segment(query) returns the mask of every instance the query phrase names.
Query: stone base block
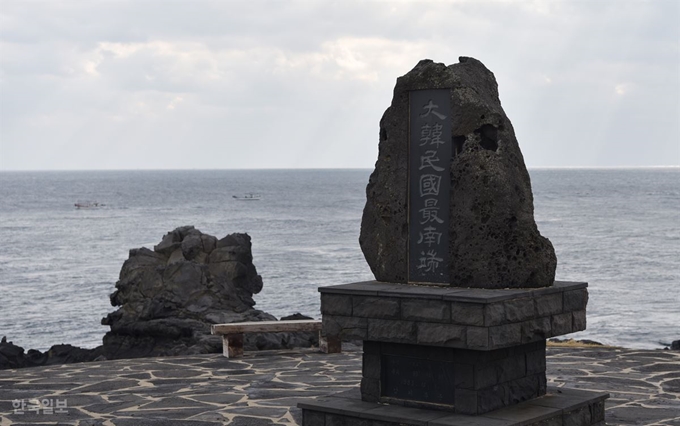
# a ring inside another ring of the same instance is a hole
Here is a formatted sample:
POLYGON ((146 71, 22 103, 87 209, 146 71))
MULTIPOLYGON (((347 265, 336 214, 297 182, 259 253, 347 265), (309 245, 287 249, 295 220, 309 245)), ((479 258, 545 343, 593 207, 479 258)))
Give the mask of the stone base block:
POLYGON ((480 351, 452 348, 365 341, 363 358, 361 390, 362 400, 369 402, 379 402, 419 408, 428 408, 475 415, 484 413, 544 395, 546 391, 545 341, 489 351, 480 351))
POLYGON ((587 283, 569 282, 555 282, 552 286, 538 289, 503 289, 489 290, 386 283, 371 281, 318 288, 321 295, 321 311, 323 319, 322 335, 338 337, 344 340, 363 340, 422 345, 488 351, 530 343, 543 341, 548 338, 584 330, 586 326, 587 283))
POLYGON ((529 401, 476 416, 448 413, 444 411, 404 407, 397 405, 386 405, 361 401, 358 389, 308 402, 299 403, 298 407, 303 411, 303 426, 495 426, 604 426, 604 401, 610 394, 563 388, 548 388, 547 394, 529 401))

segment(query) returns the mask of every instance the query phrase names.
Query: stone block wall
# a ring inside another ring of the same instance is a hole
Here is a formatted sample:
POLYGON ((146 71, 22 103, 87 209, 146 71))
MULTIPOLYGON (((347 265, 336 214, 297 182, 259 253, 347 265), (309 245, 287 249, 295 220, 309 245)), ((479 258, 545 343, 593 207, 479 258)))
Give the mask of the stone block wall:
POLYGON ((529 343, 542 341, 547 338, 584 330, 586 326, 587 283, 558 283, 546 289, 504 290, 452 290, 372 282, 341 286, 325 287, 320 288, 323 323, 322 335, 339 336, 344 340, 365 340, 436 346, 487 351, 529 343))
POLYGON ((482 352, 473 350, 369 341, 365 341, 362 368, 361 396, 364 401, 389 403, 409 406, 442 409, 464 414, 480 414, 543 395, 546 391, 546 380, 545 341, 482 352))

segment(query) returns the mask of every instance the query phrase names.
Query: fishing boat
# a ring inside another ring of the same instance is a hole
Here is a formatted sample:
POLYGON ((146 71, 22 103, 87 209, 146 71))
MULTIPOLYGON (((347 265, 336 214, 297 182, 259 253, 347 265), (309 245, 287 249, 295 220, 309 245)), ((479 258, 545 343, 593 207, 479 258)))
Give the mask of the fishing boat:
POLYGON ((88 209, 97 208, 101 206, 103 206, 103 204, 101 204, 96 201, 82 201, 78 200, 74 205, 77 209, 88 209))
POLYGON ((240 196, 234 195, 232 197, 237 200, 246 201, 257 201, 261 199, 261 195, 252 193, 247 193, 245 194, 240 196))

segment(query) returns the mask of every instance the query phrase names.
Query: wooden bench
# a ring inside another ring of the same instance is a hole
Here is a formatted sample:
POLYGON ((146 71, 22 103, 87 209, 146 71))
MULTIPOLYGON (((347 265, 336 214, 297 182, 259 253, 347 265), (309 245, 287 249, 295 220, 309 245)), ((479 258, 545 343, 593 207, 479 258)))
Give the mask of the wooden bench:
POLYGON ((243 356, 244 333, 265 332, 294 332, 315 331, 319 331, 319 346, 320 350, 326 353, 341 353, 341 342, 338 336, 334 338, 321 336, 322 320, 285 320, 283 321, 270 321, 246 322, 223 324, 215 324, 211 326, 211 334, 216 335, 221 335, 223 344, 223 355, 228 358, 237 358, 243 356))

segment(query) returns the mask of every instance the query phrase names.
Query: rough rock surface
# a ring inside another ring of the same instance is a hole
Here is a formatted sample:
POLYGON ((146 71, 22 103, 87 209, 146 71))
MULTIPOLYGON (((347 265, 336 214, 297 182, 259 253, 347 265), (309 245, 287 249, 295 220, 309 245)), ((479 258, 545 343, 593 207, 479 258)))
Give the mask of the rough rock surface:
POLYGON ((453 155, 451 161, 451 175, 449 249, 451 259, 450 282, 452 286, 485 288, 528 287, 550 286, 554 280, 556 265, 555 252, 549 240, 541 236, 535 223, 530 179, 510 121, 501 107, 495 77, 480 61, 462 56, 459 63, 448 66, 428 60, 420 61, 413 70, 398 79, 391 106, 386 110, 380 122, 379 156, 367 187, 367 200, 362 219, 360 245, 377 281, 407 282, 408 222, 408 186, 409 90, 450 88, 453 155))
MULTIPOLYGON (((202 233, 191 226, 184 226, 166 234, 153 251, 146 248, 132 249, 121 270, 115 291, 110 297, 112 305, 120 308, 102 319, 102 324, 110 326, 111 330, 103 337, 103 345, 93 349, 85 349, 68 345, 54 345, 44 353, 33 349, 26 351, 3 338, 0 342, 0 369, 17 368, 98 360, 209 353, 222 353, 221 337, 209 334, 211 324, 251 321, 275 321, 275 316, 254 308, 253 295, 261 291, 263 283, 252 262, 251 241, 247 234, 231 234, 221 239, 202 233)), ((318 345, 318 333, 301 332, 297 333, 254 333, 245 335, 245 350, 294 348, 318 345)), ((281 319, 297 320, 310 318, 297 313, 281 319)))
POLYGON ((42 352, 34 349, 30 349, 25 353, 24 348, 7 341, 4 335, 0 343, 0 370, 12 368, 20 368, 47 365, 54 365, 95 360, 102 355, 102 346, 93 349, 85 349, 66 344, 54 345, 48 351, 42 352))
MULTIPOLYGON (((222 351, 221 336, 210 336, 210 324, 222 323, 276 320, 274 316, 254 308, 253 295, 261 291, 263 283, 252 262, 251 239, 247 234, 230 234, 220 240, 186 225, 166 234, 153 251, 143 248, 131 250, 129 259, 123 265, 115 291, 111 296, 112 305, 121 307, 103 319, 102 324, 111 326, 111 331, 104 336, 104 355, 109 358, 208 353, 222 351)), ((245 335, 245 350, 262 349, 275 349, 298 346, 307 347, 314 343, 313 336, 288 333, 261 333, 245 335)))

